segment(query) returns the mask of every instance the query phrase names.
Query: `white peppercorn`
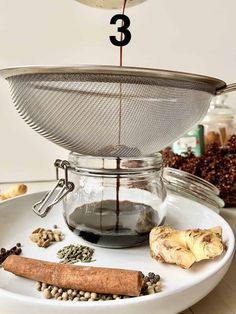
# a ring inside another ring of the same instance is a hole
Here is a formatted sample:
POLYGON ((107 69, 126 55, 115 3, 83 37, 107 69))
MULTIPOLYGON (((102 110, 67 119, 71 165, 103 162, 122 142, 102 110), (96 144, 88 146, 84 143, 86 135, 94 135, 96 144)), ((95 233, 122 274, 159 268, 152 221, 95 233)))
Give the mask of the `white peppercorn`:
POLYGON ((80 297, 80 301, 87 301, 87 298, 83 297, 80 297))
POLYGON ((53 298, 52 297, 50 290, 46 289, 43 291, 43 294, 44 298, 49 299, 53 298))
POLYGON ((91 295, 91 299, 95 300, 96 298, 97 300, 97 293, 92 292, 91 295))
POLYGON ((78 297, 76 297, 72 300, 75 302, 81 301, 80 300, 80 298, 78 297))
POLYGON ((69 290, 67 290, 68 295, 72 295, 72 291, 73 292, 70 288, 69 290))
POLYGON ((91 296, 90 292, 85 292, 84 297, 87 299, 89 299, 91 296))
POLYGON ((42 282, 36 282, 36 289, 39 291, 41 291, 42 284, 40 283, 42 282))
POLYGON ((46 283, 42 283, 42 288, 45 289, 47 288, 47 284, 46 283))
POLYGON ((63 300, 68 300, 68 293, 67 292, 63 292, 62 295, 63 300))

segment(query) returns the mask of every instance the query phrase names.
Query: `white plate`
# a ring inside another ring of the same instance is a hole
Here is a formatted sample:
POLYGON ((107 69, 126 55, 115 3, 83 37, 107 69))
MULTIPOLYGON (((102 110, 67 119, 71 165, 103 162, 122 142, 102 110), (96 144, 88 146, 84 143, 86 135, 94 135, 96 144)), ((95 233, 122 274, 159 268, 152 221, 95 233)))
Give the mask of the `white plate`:
MULTIPOLYGON (((223 218, 204 206, 177 196, 168 196, 169 209, 167 223, 177 228, 206 228, 220 225, 223 229, 223 237, 228 249, 221 257, 211 261, 206 261, 196 264, 189 270, 184 270, 174 265, 161 264, 150 257, 148 246, 125 249, 105 249, 96 247, 95 252, 96 261, 89 265, 98 266, 124 268, 141 270, 146 274, 150 271, 160 274, 163 286, 162 292, 154 295, 122 300, 98 302, 67 302, 52 300, 45 300, 40 292, 36 291, 34 282, 15 276, 0 269, 0 314, 23 314, 27 313, 34 314, 75 314, 105 314, 109 313, 116 314, 139 314, 143 313, 154 314, 165 314, 178 313, 197 302, 211 291, 219 282, 225 274, 231 263, 234 251, 234 236, 232 230, 223 218)), ((79 243, 83 245, 84 241, 68 230, 62 216, 62 204, 57 205, 45 219, 36 216, 31 209, 32 204, 41 199, 44 193, 36 193, 7 201, 1 202, 0 207, 0 247, 8 248, 20 241, 23 245, 23 256, 42 259, 50 261, 57 261, 56 253, 63 245, 79 243), (34 228, 40 227, 53 228, 54 223, 59 226, 66 236, 63 242, 57 243, 46 249, 39 248, 29 240, 29 235, 34 228)))

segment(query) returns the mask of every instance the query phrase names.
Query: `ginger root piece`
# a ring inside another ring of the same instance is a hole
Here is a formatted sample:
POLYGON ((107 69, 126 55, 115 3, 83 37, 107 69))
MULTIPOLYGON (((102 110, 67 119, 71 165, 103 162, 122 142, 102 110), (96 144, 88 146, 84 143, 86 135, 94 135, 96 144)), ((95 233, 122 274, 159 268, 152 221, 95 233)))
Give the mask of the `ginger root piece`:
POLYGON ((174 229, 169 226, 154 227, 150 234, 150 249, 152 257, 162 262, 166 263, 175 264, 185 269, 189 268, 196 262, 206 259, 212 259, 222 254, 225 247, 222 241, 222 227, 217 227, 203 230, 199 229, 187 230, 183 231, 174 229))
POLYGON ((0 194, 0 200, 4 200, 8 199, 25 194, 27 191, 27 186, 24 184, 18 184, 16 185, 15 185, 9 188, 7 191, 2 194, 0 194))

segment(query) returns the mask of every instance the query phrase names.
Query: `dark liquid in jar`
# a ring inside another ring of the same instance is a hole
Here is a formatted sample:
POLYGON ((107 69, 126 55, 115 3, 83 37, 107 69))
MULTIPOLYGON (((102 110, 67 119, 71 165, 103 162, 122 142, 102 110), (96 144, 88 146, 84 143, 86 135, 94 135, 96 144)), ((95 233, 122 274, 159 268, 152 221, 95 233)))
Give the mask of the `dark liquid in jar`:
POLYGON ((118 221, 119 225, 117 226, 117 200, 104 200, 101 202, 95 202, 83 205, 75 209, 70 215, 67 220, 67 223, 70 229, 76 234, 80 236, 85 240, 103 247, 111 247, 115 248, 128 247, 140 244, 148 240, 150 230, 155 226, 158 221, 158 216, 157 211, 150 206, 140 203, 136 203, 128 201, 121 201, 119 204, 119 219, 118 221))

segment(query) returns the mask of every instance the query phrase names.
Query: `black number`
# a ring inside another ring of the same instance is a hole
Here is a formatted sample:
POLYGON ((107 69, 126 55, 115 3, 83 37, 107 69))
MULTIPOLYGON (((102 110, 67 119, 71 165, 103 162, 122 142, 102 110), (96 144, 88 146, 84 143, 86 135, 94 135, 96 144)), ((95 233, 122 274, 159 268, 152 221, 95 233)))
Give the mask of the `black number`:
POLYGON ((120 40, 117 40, 116 36, 110 36, 110 40, 113 45, 118 46, 120 47, 125 46, 130 43, 131 38, 131 34, 129 30, 128 29, 130 25, 130 21, 129 17, 123 14, 118 14, 113 16, 110 22, 110 24, 115 24, 120 20, 123 22, 121 27, 118 27, 118 32, 122 33, 121 34, 121 36, 120 40))

